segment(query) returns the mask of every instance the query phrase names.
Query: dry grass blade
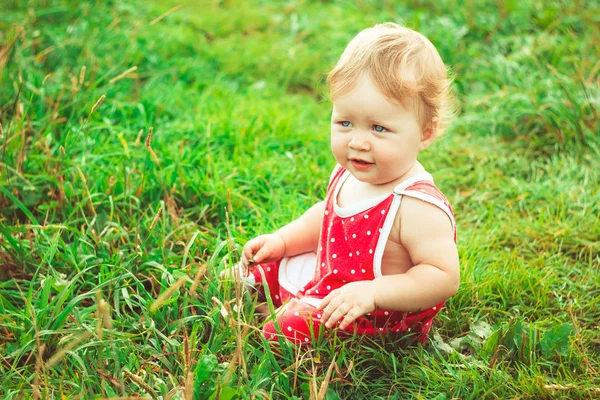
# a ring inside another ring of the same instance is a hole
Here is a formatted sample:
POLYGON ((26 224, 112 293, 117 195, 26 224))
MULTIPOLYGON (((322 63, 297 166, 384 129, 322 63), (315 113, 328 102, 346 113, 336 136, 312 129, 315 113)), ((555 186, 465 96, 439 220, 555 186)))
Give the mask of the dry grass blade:
POLYGON ((45 365, 46 369, 51 368, 63 359, 67 353, 86 340, 91 336, 91 333, 86 331, 81 334, 70 341, 67 345, 60 349, 49 359, 45 365))
POLYGON ((24 27, 19 27, 17 34, 13 37, 10 43, 2 49, 0 51, 0 76, 2 72, 2 71, 8 60, 11 52, 12 47, 13 47, 21 35, 24 31, 24 27))
POLYGON ((189 295, 192 297, 196 298, 199 296, 196 292, 196 290, 199 285, 200 281, 204 276, 207 270, 207 266, 206 265, 202 265, 197 272, 192 285, 189 291, 189 295))
POLYGON ((184 398, 186 400, 193 400, 193 384, 194 380, 193 378, 193 374, 190 370, 187 374, 187 377, 185 385, 184 398))
POLYGON ((188 277, 182 277, 169 288, 159 295, 155 302, 149 308, 151 312, 154 312, 160 308, 164 304, 166 300, 170 297, 187 281, 188 277))
POLYGON ((138 67, 136 66, 130 68, 113 78, 109 81, 109 84, 113 84, 113 83, 118 81, 124 78, 129 74, 132 72, 136 71, 138 67))
POLYGON ((97 214, 93 205, 92 197, 87 184, 87 180, 78 165, 76 168, 84 185, 85 191, 88 198, 88 206, 91 212, 96 216, 97 214))
POLYGON ((149 152, 153 161, 157 164, 159 164, 159 160, 152 148, 152 144, 151 146, 152 141, 153 131, 153 127, 151 127, 150 126, 148 135, 145 142, 145 146, 149 152))
POLYGON ((93 114, 95 110, 99 107, 106 97, 106 96, 104 93, 97 101, 93 106, 91 110, 90 114, 93 114))
POLYGON ((575 331, 576 341, 577 344, 580 348, 581 353, 583 356, 583 360, 586 365, 593 374, 597 376, 597 372, 592 365, 587 356, 587 352, 581 336, 579 330, 579 325, 577 320, 573 312, 571 305, 569 303, 568 309, 572 322, 573 327, 575 331))
POLYGON ((86 66, 85 65, 81 68, 79 76, 79 85, 81 86, 83 84, 85 77, 86 70, 86 66))
POLYGON ((139 386, 150 395, 153 399, 157 399, 158 398, 149 385, 139 376, 134 374, 125 368, 123 371, 125 375, 139 386))
POLYGON ((141 142, 141 138, 144 130, 142 129, 140 129, 137 136, 134 146, 138 147, 141 142))
POLYGON ((150 225, 149 229, 151 232, 154 228, 156 224, 162 215, 163 213, 163 209, 164 208, 160 207, 153 220, 150 225))
POLYGON ((122 389, 122 386, 118 379, 98 368, 96 370, 98 374, 107 380, 117 388, 120 390, 122 389))
POLYGON ((590 391, 594 393, 600 393, 600 388, 587 388, 579 386, 572 384, 563 385, 557 384, 546 384, 545 386, 544 384, 544 389, 550 390, 561 391, 565 391, 574 389, 581 390, 586 390, 590 391))
POLYGON ((151 26, 155 24, 166 17, 179 9, 183 7, 183 5, 179 5, 172 8, 158 17, 151 21, 149 25, 151 26))
POLYGON ((335 365, 335 359, 336 357, 334 356, 330 365, 328 368, 325 378, 322 383, 319 390, 317 397, 317 400, 321 400, 325 399, 327 391, 330 381, 332 372, 335 365))

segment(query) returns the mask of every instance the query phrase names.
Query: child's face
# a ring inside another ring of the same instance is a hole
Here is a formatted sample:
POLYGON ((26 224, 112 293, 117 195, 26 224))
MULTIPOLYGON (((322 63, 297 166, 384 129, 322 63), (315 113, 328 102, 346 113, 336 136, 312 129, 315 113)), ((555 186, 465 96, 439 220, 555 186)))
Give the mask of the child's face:
POLYGON ((394 182, 399 183, 415 164, 419 151, 427 147, 429 141, 425 139, 417 116, 405 107, 387 100, 367 76, 363 75, 350 93, 334 100, 331 125, 331 148, 337 162, 349 171, 360 181, 377 185, 388 184, 394 182))

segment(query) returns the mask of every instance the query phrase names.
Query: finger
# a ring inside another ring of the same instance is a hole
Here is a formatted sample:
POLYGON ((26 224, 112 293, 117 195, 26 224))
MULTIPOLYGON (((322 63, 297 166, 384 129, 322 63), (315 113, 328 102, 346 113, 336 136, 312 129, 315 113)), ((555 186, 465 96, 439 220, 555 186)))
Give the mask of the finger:
POLYGON ((318 305, 317 310, 324 310, 325 308, 337 294, 337 290, 335 290, 331 292, 321 301, 322 302, 318 305))
POLYGON ((335 326, 342 317, 344 317, 351 308, 350 306, 345 303, 341 305, 333 311, 325 325, 327 328, 331 328, 335 326))
POLYGON ((253 263, 259 263, 268 258, 271 257, 272 251, 272 250, 268 244, 264 243, 262 243, 260 247, 261 248, 257 248, 253 255, 252 260, 253 263))
POLYGON ((269 248, 265 244, 264 236, 260 236, 252 240, 247 243, 247 247, 245 253, 249 264, 256 263, 261 261, 265 258, 265 254, 269 248))
POLYGON ((347 314, 347 313, 351 308, 352 307, 345 303, 343 303, 336 307, 331 313, 329 317, 325 322, 325 327, 329 328, 333 327, 341 318, 347 314))
POLYGON ((339 329, 344 329, 348 326, 352 324, 360 315, 356 312, 355 308, 353 308, 347 312, 339 326, 339 329))
POLYGON ((321 322, 324 323, 328 319, 330 315, 333 311, 339 304, 339 299, 335 304, 334 302, 339 292, 336 290, 334 290, 324 298, 317 308, 317 310, 324 310, 321 318, 321 322))
POLYGON ((247 266, 255 261, 253 259, 255 255, 263 245, 263 241, 260 236, 249 241, 245 244, 243 249, 242 258, 244 261, 244 265, 247 266))

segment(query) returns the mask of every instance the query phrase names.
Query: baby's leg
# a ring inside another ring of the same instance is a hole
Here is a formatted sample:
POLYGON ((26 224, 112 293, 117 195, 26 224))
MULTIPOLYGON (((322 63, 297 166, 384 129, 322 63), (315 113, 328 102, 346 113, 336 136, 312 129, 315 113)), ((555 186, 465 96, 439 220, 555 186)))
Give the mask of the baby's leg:
MULTIPOLYGON (((259 295, 259 301, 263 302, 270 298, 275 308, 279 307, 293 295, 279 285, 279 269, 281 260, 273 262, 257 264, 250 267, 247 275, 245 277, 241 267, 237 265, 228 270, 224 271, 220 275, 222 279, 228 279, 241 280, 246 288, 252 291, 257 291, 259 295)), ((257 312, 268 314, 268 308, 261 307, 260 310, 257 306, 257 312)))
POLYGON ((278 338, 282 337, 297 345, 310 344, 318 337, 322 328, 320 320, 322 312, 318 310, 314 307, 293 297, 287 304, 277 311, 273 319, 267 322, 263 328, 263 336, 274 345, 278 347, 278 338))

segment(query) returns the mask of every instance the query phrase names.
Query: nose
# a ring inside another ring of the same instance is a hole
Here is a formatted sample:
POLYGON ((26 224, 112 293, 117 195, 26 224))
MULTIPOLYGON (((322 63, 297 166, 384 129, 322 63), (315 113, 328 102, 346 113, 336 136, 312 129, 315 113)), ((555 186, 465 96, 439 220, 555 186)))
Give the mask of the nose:
POLYGON ((359 130, 354 130, 351 135, 352 135, 350 141, 348 145, 351 149, 359 151, 366 151, 370 150, 369 137, 369 133, 363 132, 359 130))

